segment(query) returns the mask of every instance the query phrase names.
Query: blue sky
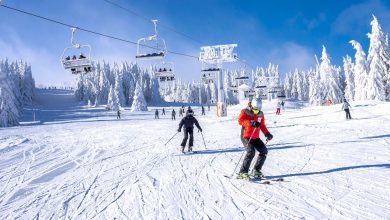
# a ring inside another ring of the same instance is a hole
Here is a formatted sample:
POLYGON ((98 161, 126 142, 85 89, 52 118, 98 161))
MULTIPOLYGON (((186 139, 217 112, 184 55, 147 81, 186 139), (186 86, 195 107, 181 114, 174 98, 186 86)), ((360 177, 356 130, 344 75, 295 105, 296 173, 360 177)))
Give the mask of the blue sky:
MULTIPOLYGON (((210 0, 111 0, 144 16, 153 19, 159 19, 160 23, 174 28, 202 42, 206 45, 234 43, 239 44, 237 51, 240 58, 245 60, 252 66, 265 66, 270 62, 279 64, 282 75, 286 72, 296 68, 305 69, 315 65, 314 54, 321 54, 322 45, 326 46, 334 64, 342 65, 342 56, 348 54, 353 56, 354 52, 348 41, 354 39, 362 43, 366 51, 369 43, 366 34, 370 29, 371 14, 375 14, 386 33, 390 31, 390 2, 375 0, 352 1, 348 0, 311 1, 307 0, 283 1, 238 0, 234 1, 210 0)), ((34 76, 38 84, 54 84, 62 82, 74 82, 74 77, 67 71, 63 70, 59 60, 63 49, 69 45, 70 29, 11 11, 5 8, 0 8, 0 58, 21 59, 31 62, 34 76)), ((33 1, 13 0, 5 0, 7 5, 100 32, 134 41, 152 33, 153 29, 151 23, 117 8, 101 0, 37 0, 33 1)), ((120 61, 135 61, 136 46, 131 45, 82 32, 77 32, 77 42, 91 44, 93 48, 92 55, 95 60, 120 61)), ((166 40, 168 49, 197 56, 202 45, 161 27, 158 32, 166 40)), ((169 54, 167 60, 174 61, 177 77, 187 80, 199 80, 200 65, 195 59, 169 54)), ((232 69, 243 64, 226 66, 232 69)))

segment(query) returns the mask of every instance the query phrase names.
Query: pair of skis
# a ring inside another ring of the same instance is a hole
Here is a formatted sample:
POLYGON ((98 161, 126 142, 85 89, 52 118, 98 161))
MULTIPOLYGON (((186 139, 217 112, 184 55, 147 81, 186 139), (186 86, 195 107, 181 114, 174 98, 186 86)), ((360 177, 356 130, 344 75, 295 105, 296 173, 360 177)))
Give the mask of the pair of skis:
MULTIPOLYGON (((237 178, 235 178, 235 179, 240 180, 242 180, 255 183, 269 185, 273 183, 271 182, 287 182, 283 179, 285 178, 269 178, 265 177, 261 178, 254 177, 250 177, 248 180, 237 178)), ((225 175, 223 176, 229 179, 234 179, 233 177, 231 176, 225 175)))

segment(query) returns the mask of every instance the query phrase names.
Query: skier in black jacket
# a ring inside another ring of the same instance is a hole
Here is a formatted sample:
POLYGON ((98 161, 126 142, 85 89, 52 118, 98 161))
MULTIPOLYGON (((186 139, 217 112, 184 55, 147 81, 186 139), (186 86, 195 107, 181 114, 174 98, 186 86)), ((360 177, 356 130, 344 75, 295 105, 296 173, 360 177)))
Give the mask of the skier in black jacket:
POLYGON ((182 148, 182 152, 184 152, 185 147, 188 137, 188 133, 190 136, 189 143, 188 152, 191 152, 192 151, 193 141, 193 135, 194 123, 201 133, 202 131, 202 130, 196 118, 192 115, 194 115, 193 109, 189 108, 185 117, 180 121, 178 132, 181 132, 181 128, 184 127, 184 136, 183 140, 181 144, 182 148))

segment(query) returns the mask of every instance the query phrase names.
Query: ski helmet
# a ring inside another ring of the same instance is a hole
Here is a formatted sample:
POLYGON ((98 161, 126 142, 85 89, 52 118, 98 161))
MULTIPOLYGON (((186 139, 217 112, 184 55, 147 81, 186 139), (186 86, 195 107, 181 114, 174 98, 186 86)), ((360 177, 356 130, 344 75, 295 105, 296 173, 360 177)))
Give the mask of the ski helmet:
POLYGON ((254 109, 261 110, 262 106, 262 102, 261 98, 256 98, 252 100, 251 105, 252 103, 252 108, 254 109))

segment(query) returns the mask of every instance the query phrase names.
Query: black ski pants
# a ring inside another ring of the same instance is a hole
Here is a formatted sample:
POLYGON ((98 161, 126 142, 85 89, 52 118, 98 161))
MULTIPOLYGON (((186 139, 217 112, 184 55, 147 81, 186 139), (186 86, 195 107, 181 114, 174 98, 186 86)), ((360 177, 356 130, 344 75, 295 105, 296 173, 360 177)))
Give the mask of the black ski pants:
POLYGON ((172 120, 176 120, 175 117, 175 115, 172 115, 172 120))
POLYGON ((252 161, 255 156, 256 151, 258 151, 259 155, 255 164, 254 169, 260 171, 266 159, 268 151, 265 145, 261 140, 260 138, 256 139, 252 139, 248 144, 249 139, 242 139, 242 141, 245 147, 246 153, 242 166, 240 170, 240 173, 248 173, 252 161))
POLYGON ((192 148, 193 144, 193 128, 187 128, 185 129, 184 130, 184 137, 182 142, 181 145, 184 149, 185 146, 188 138, 188 134, 190 136, 189 141, 189 148, 192 148))
POLYGON ((349 109, 344 109, 344 110, 346 113, 346 119, 351 119, 351 115, 349 109))

